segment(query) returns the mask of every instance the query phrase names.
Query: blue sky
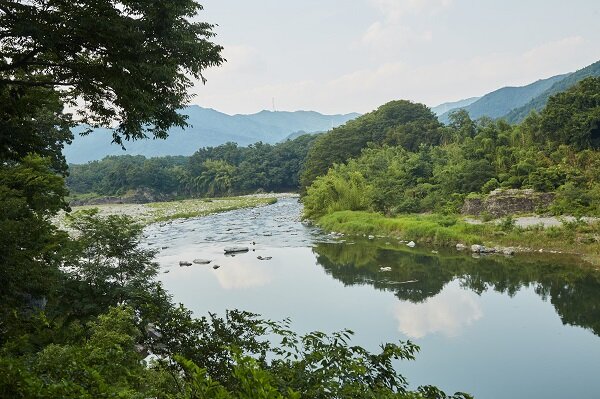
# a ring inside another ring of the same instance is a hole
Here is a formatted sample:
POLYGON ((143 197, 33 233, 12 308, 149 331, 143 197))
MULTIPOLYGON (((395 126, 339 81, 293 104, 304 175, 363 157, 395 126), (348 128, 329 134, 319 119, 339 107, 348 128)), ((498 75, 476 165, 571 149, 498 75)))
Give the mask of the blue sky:
POLYGON ((481 95, 503 86, 518 86, 543 78, 579 69, 600 59, 600 0, 506 0, 502 1, 482 0, 311 0, 297 1, 255 0, 200 0, 205 9, 199 16, 200 20, 218 24, 215 41, 225 47, 224 54, 228 61, 224 66, 206 71, 207 85, 196 85, 194 103, 228 113, 250 113, 272 108, 272 98, 278 110, 314 110, 325 113, 367 112, 390 100, 407 99, 433 106, 443 102, 481 95))

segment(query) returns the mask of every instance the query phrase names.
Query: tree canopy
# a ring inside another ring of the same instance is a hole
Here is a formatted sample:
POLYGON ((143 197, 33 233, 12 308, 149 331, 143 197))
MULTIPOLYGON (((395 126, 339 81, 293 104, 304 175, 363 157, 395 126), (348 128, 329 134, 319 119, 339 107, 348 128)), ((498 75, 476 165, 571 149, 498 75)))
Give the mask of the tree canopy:
POLYGON ((308 187, 316 177, 326 173, 329 167, 336 163, 341 163, 358 156, 368 143, 380 144, 385 143, 400 145, 412 150, 418 148, 420 144, 437 144, 440 139, 438 130, 441 126, 434 114, 425 105, 414 103, 406 100, 390 101, 373 111, 332 130, 318 138, 308 154, 302 175, 301 182, 303 188, 308 187))
POLYGON ((502 120, 483 118, 473 122, 466 111, 460 110, 450 115, 450 125, 438 128, 427 119, 418 119, 419 127, 409 122, 392 127, 382 124, 379 131, 357 130, 351 137, 387 137, 345 160, 342 157, 351 153, 341 140, 341 147, 330 144, 327 150, 321 145, 342 130, 335 130, 317 141, 308 155, 304 178, 316 173, 334 157, 339 164, 329 168, 309 186, 304 200, 306 216, 316 218, 340 210, 370 210, 391 215, 399 213, 428 212, 457 213, 468 195, 485 195, 498 188, 530 189, 556 193, 555 201, 546 211, 562 214, 600 215, 600 186, 598 179, 600 163, 600 78, 588 78, 567 91, 551 97, 546 107, 540 114, 532 113, 522 124, 513 126, 502 120), (332 154, 316 160, 317 151, 328 151, 332 154))
MULTIPOLYGON (((80 122, 95 126, 115 127, 114 141, 144 138, 149 134, 164 139, 170 126, 185 126, 185 119, 176 112, 190 99, 188 91, 195 78, 204 81, 203 72, 208 67, 220 65, 224 60, 221 56, 222 47, 211 42, 213 25, 192 20, 203 7, 192 0, 171 1, 105 0, 5 0, 0 5, 0 79, 0 92, 4 96, 7 89, 13 97, 29 96, 30 90, 44 88, 59 95, 62 101, 70 105, 78 104, 77 115, 80 122)), ((60 117, 66 123, 68 119, 64 114, 60 117)))

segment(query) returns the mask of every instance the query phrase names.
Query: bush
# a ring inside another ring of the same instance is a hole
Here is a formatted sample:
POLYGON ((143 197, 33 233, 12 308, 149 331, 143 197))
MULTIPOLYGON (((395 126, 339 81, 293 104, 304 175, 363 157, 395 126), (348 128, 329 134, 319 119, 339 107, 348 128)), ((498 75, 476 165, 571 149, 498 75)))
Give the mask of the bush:
POLYGON ((366 210, 371 209, 372 199, 372 188, 361 173, 357 172, 344 173, 341 167, 337 167, 329 171, 325 176, 317 178, 313 184, 308 188, 307 193, 304 199, 304 216, 308 218, 315 219, 329 213, 344 210, 366 210))

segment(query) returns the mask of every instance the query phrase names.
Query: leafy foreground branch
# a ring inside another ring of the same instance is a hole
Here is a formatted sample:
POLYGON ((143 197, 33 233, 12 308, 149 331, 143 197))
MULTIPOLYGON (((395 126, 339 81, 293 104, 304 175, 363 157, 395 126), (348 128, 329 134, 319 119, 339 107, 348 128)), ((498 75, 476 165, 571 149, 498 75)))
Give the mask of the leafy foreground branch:
MULTIPOLYGON (((289 328, 289 321, 279 322, 261 320, 254 314, 233 310, 222 317, 212 314, 197 319, 182 305, 173 304, 170 296, 155 279, 158 271, 153 251, 141 248, 142 227, 127 216, 103 216, 89 210, 76 215, 70 221, 76 237, 68 240, 58 256, 62 259, 59 277, 55 278, 42 301, 32 301, 7 313, 0 325, 0 397, 23 398, 313 398, 449 398, 446 394, 431 385, 409 391, 407 380, 394 369, 397 360, 413 360, 419 348, 410 342, 385 343, 377 354, 358 346, 351 345, 352 331, 346 330, 328 335, 321 332, 298 335, 289 328)), ((466 394, 458 393, 450 398, 469 398, 466 394)))

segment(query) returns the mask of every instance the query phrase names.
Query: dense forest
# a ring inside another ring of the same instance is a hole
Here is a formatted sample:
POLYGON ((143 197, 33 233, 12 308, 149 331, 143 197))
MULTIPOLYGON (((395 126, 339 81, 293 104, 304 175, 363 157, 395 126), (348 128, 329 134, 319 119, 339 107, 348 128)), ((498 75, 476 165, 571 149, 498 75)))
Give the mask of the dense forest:
POLYGON ((544 192, 556 192, 556 199, 547 211, 557 214, 600 215, 600 95, 600 78, 587 78, 569 90, 550 97, 547 106, 539 113, 533 112, 519 125, 511 125, 503 120, 484 118, 473 121, 465 110, 451 113, 449 125, 441 125, 425 106, 404 101, 387 103, 377 110, 318 137, 308 154, 301 181, 307 194, 304 199, 306 215, 314 219, 339 210, 368 210, 390 215, 405 213, 435 212, 447 214, 457 213, 467 196, 482 196, 498 188, 528 188, 544 192))
POLYGON ((307 134, 275 145, 260 143, 241 148, 236 143, 229 143, 215 147, 201 148, 190 157, 168 157, 146 158, 142 156, 114 156, 81 165, 70 165, 66 184, 74 195, 85 193, 95 193, 99 195, 121 195, 131 190, 148 189, 159 196, 170 198, 196 196, 219 196, 260 191, 295 191, 299 186, 299 179, 302 165, 309 149, 316 136, 307 134))

